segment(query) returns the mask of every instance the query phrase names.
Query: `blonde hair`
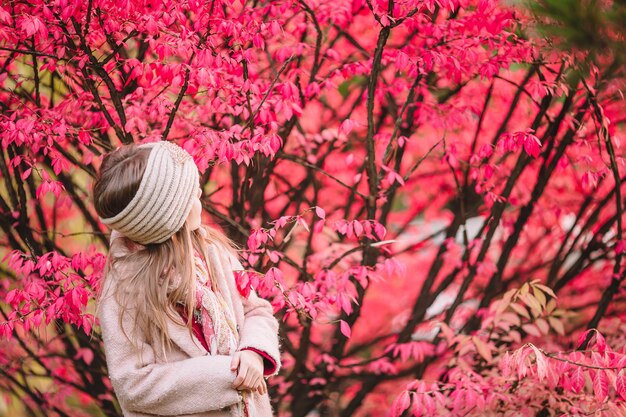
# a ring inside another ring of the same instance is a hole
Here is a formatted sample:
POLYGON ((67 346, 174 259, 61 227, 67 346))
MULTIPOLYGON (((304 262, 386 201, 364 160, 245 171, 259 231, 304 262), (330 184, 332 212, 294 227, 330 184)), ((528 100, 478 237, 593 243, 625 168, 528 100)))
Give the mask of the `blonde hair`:
MULTIPOLYGON (((204 230, 189 230, 186 220, 183 225, 172 237, 161 243, 141 245, 124 236, 113 240, 107 256, 101 282, 96 297, 97 309, 99 309, 104 285, 109 279, 116 279, 114 296, 121 309, 119 324, 124 334, 139 353, 141 342, 129 336, 122 324, 124 315, 132 311, 133 321, 131 334, 145 334, 145 342, 152 345, 158 340, 163 350, 154 354, 166 356, 165 349, 171 349, 171 341, 167 328, 167 319, 172 320, 181 326, 185 325, 174 307, 178 302, 188 306, 195 306, 195 279, 193 259, 193 250, 198 251, 208 266, 212 288, 217 288, 215 266, 208 261, 206 244, 215 243, 234 254, 236 245, 222 233, 204 225, 199 226, 204 230), (123 268, 124 276, 120 276, 123 268)), ((99 175, 94 184, 93 193, 95 211, 102 217, 111 217, 122 211, 138 190, 145 168, 149 152, 130 143, 104 155, 99 175)), ((187 329, 192 336, 192 324, 193 308, 187 308, 187 329)))

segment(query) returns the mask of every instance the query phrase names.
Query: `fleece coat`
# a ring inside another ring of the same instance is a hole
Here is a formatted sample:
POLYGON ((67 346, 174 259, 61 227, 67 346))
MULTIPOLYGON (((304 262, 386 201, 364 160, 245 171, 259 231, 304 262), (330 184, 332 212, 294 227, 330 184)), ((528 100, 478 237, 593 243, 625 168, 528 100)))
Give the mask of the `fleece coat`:
MULTIPOLYGON (((140 343, 142 354, 141 361, 119 326, 120 307, 112 295, 117 282, 124 279, 124 270, 121 266, 118 273, 111 273, 104 277, 102 293, 97 312, 102 334, 103 345, 111 383, 119 401, 124 417, 166 416, 213 417, 241 417, 241 408, 237 406, 240 399, 239 391, 231 387, 237 373, 230 370, 232 356, 220 355, 211 356, 194 334, 190 335, 188 329, 169 319, 167 326, 172 343, 172 349, 166 349, 166 360, 158 359, 154 355, 161 350, 160 344, 153 346, 146 343, 140 343)), ((225 298, 234 310, 240 337, 238 350, 249 348, 262 352, 273 359, 276 365, 273 375, 278 373, 280 366, 278 323, 269 302, 257 296, 253 290, 246 299, 239 294, 232 271, 244 269, 239 261, 227 251, 207 241, 208 261, 214 264, 218 272, 217 283, 225 298)), ((255 392, 249 396, 250 417, 274 417, 268 395, 255 392)), ((122 324, 127 333, 140 342, 144 340, 144 335, 131 333, 132 318, 126 313, 122 324)), ((113 230, 110 239, 125 238, 118 232, 113 230)), ((112 252, 111 257, 120 255, 112 252)))

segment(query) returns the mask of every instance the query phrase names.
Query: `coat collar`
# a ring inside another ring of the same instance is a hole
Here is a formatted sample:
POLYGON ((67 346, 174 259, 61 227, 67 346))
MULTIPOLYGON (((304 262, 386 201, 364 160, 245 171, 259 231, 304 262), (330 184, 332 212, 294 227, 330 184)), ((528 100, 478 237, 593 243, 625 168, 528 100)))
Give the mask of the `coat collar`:
POLYGON ((172 342, 191 357, 204 356, 210 353, 203 347, 201 343, 193 333, 190 338, 188 328, 175 323, 171 320, 167 320, 167 329, 172 342))

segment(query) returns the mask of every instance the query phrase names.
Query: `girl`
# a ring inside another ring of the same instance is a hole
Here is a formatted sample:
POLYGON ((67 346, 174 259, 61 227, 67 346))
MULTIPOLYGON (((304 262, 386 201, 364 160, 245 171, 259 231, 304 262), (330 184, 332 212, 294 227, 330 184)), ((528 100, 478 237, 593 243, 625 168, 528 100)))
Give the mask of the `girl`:
POLYGON ((198 170, 190 154, 173 142, 160 141, 138 145, 125 145, 105 155, 93 188, 93 202, 100 220, 111 228, 110 246, 97 299, 97 312, 110 379, 124 416, 273 417, 264 377, 276 375, 280 367, 278 325, 269 302, 260 298, 251 290, 246 298, 239 291, 232 271, 243 269, 235 254, 234 245, 222 234, 202 224, 198 170))

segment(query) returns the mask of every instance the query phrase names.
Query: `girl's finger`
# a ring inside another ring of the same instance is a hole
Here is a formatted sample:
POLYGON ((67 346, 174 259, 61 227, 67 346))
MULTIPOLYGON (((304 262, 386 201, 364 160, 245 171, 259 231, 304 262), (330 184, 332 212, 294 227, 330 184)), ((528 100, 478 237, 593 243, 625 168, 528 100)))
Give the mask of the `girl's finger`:
POLYGON ((230 366, 232 371, 236 371, 239 365, 240 361, 239 356, 239 352, 236 352, 233 357, 231 361, 231 365, 230 366))
POLYGON ((243 385, 249 389, 253 390, 257 387, 252 383, 255 381, 254 374, 252 371, 251 373, 249 369, 247 373, 246 372, 246 377, 243 385))
POLYGON ((258 390, 259 389, 261 385, 258 377, 256 377, 253 382, 253 384, 254 390, 258 390))
MULTIPOLYGON (((234 388, 238 389, 243 385, 245 380, 247 376, 247 369, 240 369, 239 373, 238 373, 233 385, 234 388)), ((245 388, 245 385, 242 387, 245 388)))
POLYGON ((252 390, 256 390, 259 386, 260 384, 261 374, 256 371, 256 369, 252 368, 251 375, 251 384, 252 390))

